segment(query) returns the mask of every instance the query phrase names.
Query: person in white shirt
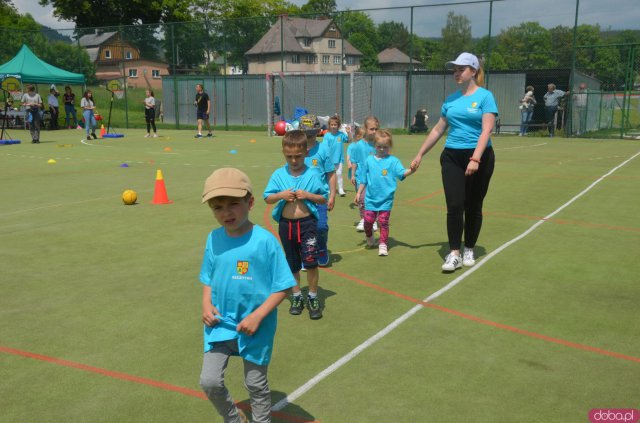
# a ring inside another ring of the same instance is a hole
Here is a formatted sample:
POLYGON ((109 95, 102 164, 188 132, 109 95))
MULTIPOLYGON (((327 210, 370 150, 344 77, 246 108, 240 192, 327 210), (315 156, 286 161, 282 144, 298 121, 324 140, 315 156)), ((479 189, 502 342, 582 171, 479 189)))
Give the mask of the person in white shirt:
POLYGON ((32 143, 40 143, 40 135, 41 117, 40 110, 44 107, 41 96, 36 91, 34 85, 29 85, 26 92, 21 99, 21 105, 25 108, 29 125, 30 132, 32 139, 32 143))
POLYGON ((59 111, 59 104, 58 100, 59 92, 52 85, 48 98, 48 103, 51 120, 50 121, 50 129, 55 130, 59 129, 58 123, 59 111))

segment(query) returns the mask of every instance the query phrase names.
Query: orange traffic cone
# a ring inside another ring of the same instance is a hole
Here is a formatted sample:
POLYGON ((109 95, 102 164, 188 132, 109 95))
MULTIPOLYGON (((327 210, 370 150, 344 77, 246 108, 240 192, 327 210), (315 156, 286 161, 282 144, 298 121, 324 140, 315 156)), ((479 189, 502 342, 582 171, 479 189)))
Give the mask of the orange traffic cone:
POLYGON ((169 204, 174 203, 169 200, 167 194, 162 172, 159 168, 158 168, 156 177, 154 197, 152 204, 169 204))
POLYGON ((106 131, 104 125, 104 124, 101 125, 100 138, 104 138, 105 133, 106 135, 106 131))

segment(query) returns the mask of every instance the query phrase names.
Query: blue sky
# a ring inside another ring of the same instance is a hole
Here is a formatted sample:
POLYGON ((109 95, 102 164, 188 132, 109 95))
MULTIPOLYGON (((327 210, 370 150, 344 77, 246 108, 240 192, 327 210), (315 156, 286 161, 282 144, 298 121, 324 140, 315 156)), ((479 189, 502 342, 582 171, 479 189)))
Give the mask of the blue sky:
MULTIPOLYGON (((505 0, 494 2, 491 29, 493 35, 510 26, 516 26, 523 22, 536 21, 546 28, 550 28, 560 25, 573 27, 577 0, 505 0)), ((459 15, 464 15, 470 19, 474 38, 489 34, 489 3, 478 4, 430 7, 414 7, 413 28, 419 36, 440 37, 440 30, 445 25, 447 13, 451 11, 459 15)), ((633 29, 640 30, 640 0, 579 0, 579 24, 599 24, 602 29, 633 29)), ((455 2, 446 0, 336 0, 339 10, 358 10, 366 8, 383 8, 448 3, 455 2)), ((38 23, 58 29, 73 29, 73 23, 57 21, 52 15, 52 6, 42 7, 37 4, 37 0, 11 0, 21 13, 30 13, 38 23)), ((377 23, 391 20, 404 23, 408 28, 410 24, 410 8, 399 10, 386 10, 370 11, 369 15, 377 23)), ((307 0, 288 0, 298 5, 306 4, 307 0)))

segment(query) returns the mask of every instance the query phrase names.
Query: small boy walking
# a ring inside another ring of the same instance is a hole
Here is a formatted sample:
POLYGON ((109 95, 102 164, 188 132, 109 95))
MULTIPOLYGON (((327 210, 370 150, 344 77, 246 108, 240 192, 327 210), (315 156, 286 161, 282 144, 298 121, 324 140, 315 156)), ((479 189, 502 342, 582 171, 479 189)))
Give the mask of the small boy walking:
POLYGON ((393 144, 391 132, 382 128, 375 133, 375 142, 376 156, 368 156, 363 165, 359 188, 354 202, 362 201, 363 195, 365 208, 364 221, 364 228, 366 237, 367 247, 371 248, 375 246, 373 231, 373 225, 376 219, 379 223, 380 229, 379 256, 388 256, 388 240, 390 216, 397 184, 397 179, 402 180, 415 172, 415 168, 405 169, 399 159, 389 154, 393 144))
POLYGON ((310 318, 316 320, 322 317, 318 294, 319 273, 318 268, 318 235, 317 231, 318 205, 327 204, 328 188, 322 179, 322 174, 316 169, 307 167, 305 160, 307 153, 307 136, 302 130, 293 130, 286 133, 282 140, 283 153, 287 164, 273 172, 264 193, 264 199, 267 204, 276 204, 272 213, 273 219, 279 222, 279 234, 289 267, 296 280, 291 301, 290 314, 300 315, 304 307, 303 295, 300 286, 300 271, 303 264, 306 270, 309 289, 307 302, 310 318))
POLYGON ((251 183, 247 175, 235 168, 220 168, 213 172, 205 182, 202 202, 208 204, 221 227, 210 232, 207 239, 200 275, 203 286, 202 307, 202 318, 204 325, 204 356, 200 384, 205 393, 225 422, 244 423, 248 418, 237 408, 225 385, 225 373, 230 355, 242 356, 244 366, 245 384, 250 396, 253 422, 271 422, 271 394, 267 378, 267 370, 271 357, 277 322, 277 307, 287 294, 287 290, 296 285, 277 239, 268 231, 252 223, 249 219, 249 213, 254 204, 251 183))

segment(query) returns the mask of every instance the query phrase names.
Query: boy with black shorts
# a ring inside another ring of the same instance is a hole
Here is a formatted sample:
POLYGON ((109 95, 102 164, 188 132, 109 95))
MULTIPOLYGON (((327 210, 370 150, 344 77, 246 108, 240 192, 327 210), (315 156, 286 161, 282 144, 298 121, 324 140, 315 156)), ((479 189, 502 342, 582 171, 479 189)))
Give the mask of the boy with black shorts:
POLYGON ((200 139, 202 136, 202 131, 203 121, 205 121, 208 132, 207 137, 211 137, 213 136, 211 128, 209 122, 209 118, 211 107, 211 102, 208 94, 204 90, 202 84, 196 84, 196 98, 194 103, 197 108, 197 112, 198 132, 195 137, 200 139))
POLYGON ((302 130, 294 130, 286 133, 282 140, 282 148, 287 164, 273 173, 264 192, 264 199, 267 204, 276 204, 272 213, 273 219, 279 222, 279 234, 288 263, 297 283, 294 288, 289 312, 293 315, 300 315, 304 307, 303 296, 300 287, 300 272, 303 263, 307 271, 308 293, 307 305, 311 319, 316 320, 322 317, 318 294, 319 273, 318 268, 318 243, 317 224, 318 214, 317 205, 327 203, 328 191, 320 173, 315 169, 306 166, 305 161, 307 154, 307 136, 302 130))

